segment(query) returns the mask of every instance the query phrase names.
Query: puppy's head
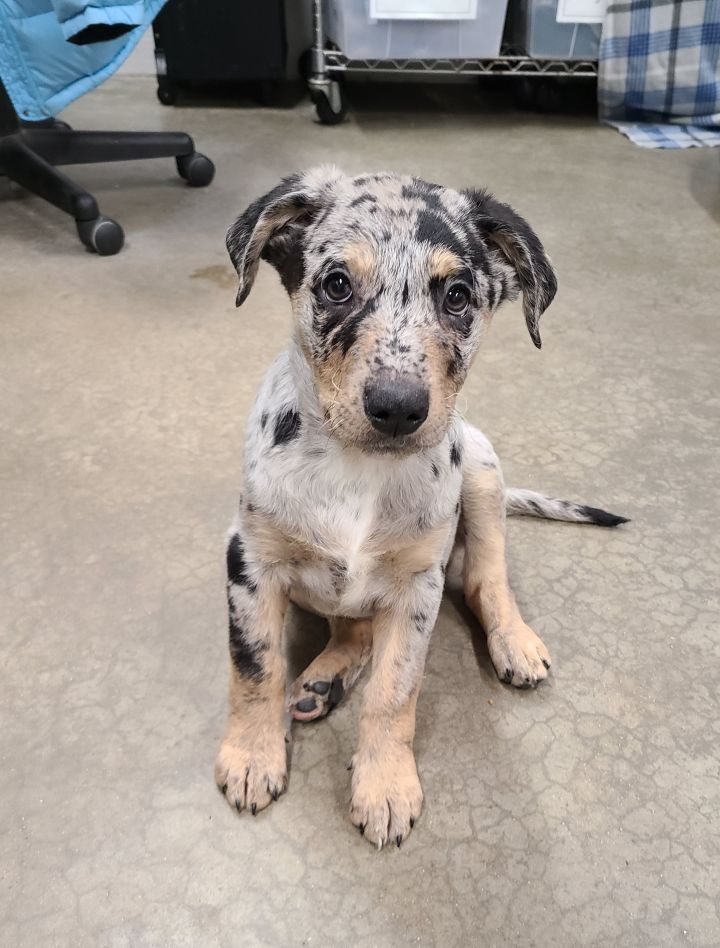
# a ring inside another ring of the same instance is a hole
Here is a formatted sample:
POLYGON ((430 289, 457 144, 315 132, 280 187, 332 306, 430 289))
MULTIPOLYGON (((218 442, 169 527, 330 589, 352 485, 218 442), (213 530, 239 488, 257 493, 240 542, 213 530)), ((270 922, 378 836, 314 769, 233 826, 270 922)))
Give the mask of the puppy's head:
POLYGON ((406 176, 378 174, 349 178, 336 169, 326 167, 291 176, 250 206, 230 227, 226 243, 240 280, 237 305, 248 296, 261 258, 274 264, 291 299, 300 346, 311 368, 319 401, 329 431, 342 442, 370 451, 410 452, 439 443, 448 427, 456 399, 485 329, 498 305, 522 292, 525 320, 534 343, 539 347, 538 319, 556 294, 556 278, 537 235, 518 214, 483 191, 458 192, 406 176))

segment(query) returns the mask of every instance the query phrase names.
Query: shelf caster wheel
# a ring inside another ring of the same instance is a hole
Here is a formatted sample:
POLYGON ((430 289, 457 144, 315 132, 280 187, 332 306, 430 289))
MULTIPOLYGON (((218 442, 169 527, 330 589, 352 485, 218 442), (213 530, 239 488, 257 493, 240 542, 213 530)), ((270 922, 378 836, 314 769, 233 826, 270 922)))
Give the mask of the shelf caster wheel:
POLYGON ((83 244, 91 250, 102 256, 107 256, 117 254, 123 246, 124 240, 123 230, 117 222, 109 218, 101 216, 93 220, 85 221, 76 221, 78 234, 83 244))
POLYGON ((215 167, 212 161, 202 154, 197 152, 188 155, 178 156, 176 159, 177 169, 180 176, 192 187, 204 187, 210 184, 214 177, 215 173, 215 167))
POLYGON ((311 86, 310 92, 315 108, 318 119, 322 125, 337 125, 343 122, 347 113, 347 101, 342 88, 338 82, 331 81, 311 86))
POLYGON ((163 105, 170 106, 175 104, 177 99, 177 90, 174 84, 167 82, 158 82, 157 95, 158 99, 163 105))

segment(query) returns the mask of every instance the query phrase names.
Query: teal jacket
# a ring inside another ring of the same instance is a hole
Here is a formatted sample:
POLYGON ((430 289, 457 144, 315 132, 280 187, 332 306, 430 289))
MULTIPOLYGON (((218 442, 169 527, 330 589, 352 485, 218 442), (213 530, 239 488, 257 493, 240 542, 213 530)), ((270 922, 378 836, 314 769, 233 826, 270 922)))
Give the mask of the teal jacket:
POLYGON ((93 0, 0 0, 0 77, 20 118, 26 121, 36 121, 53 117, 72 101, 100 84, 116 70, 133 49, 166 0, 93 0))

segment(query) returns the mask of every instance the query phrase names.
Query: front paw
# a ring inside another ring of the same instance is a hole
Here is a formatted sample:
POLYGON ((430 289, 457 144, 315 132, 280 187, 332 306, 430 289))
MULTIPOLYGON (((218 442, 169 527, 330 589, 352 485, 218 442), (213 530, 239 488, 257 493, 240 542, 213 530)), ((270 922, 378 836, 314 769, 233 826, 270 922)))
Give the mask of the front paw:
POLYGON ((488 649, 499 679, 520 688, 531 688, 547 677, 551 662, 549 653, 542 641, 530 627, 520 620, 510 626, 493 630, 487 637, 488 649))
POLYGON ((215 780, 230 805, 240 811, 247 807, 253 815, 266 807, 287 788, 287 760, 284 733, 277 735, 235 740, 231 737, 226 737, 220 748, 215 765, 215 780))
POLYGON ((371 757, 360 752, 353 759, 352 793, 350 808, 350 819, 368 841, 380 849, 388 842, 394 843, 399 847, 410 832, 421 811, 423 796, 412 751, 406 745, 390 749, 380 757, 371 757))

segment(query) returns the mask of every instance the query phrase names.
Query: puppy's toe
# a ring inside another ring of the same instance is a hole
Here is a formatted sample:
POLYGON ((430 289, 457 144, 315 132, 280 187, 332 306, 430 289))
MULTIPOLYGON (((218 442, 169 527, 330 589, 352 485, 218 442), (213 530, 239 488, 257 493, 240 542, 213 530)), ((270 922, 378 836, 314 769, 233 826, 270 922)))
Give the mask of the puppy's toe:
POLYGON ((329 680, 302 681, 298 678, 293 686, 288 703, 289 709, 294 719, 300 721, 311 721, 327 715, 342 699, 345 692, 345 688, 342 676, 338 674, 329 680))

